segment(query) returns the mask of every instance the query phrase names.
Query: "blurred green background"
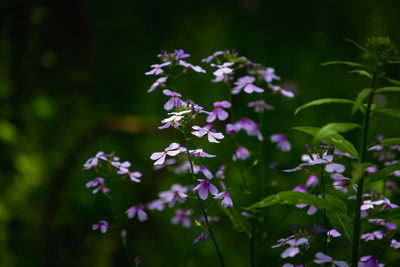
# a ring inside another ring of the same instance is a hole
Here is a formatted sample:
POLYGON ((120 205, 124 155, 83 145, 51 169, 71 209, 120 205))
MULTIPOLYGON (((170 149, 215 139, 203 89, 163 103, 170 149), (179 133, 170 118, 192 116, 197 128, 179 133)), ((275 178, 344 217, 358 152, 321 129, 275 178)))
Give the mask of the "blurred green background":
MULTIPOLYGON (((288 130, 295 125, 321 126, 325 123, 349 119, 350 108, 335 109, 329 106, 307 110, 295 117, 292 113, 296 107, 310 100, 325 97, 355 98, 359 90, 368 86, 368 80, 348 73, 345 67, 321 67, 321 62, 338 59, 359 60, 359 50, 343 40, 345 36, 363 44, 367 36, 388 35, 395 43, 400 44, 399 1, 269 1, 253 0, 231 1, 87 1, 22 1, 0 0, 0 266, 128 266, 117 232, 111 230, 106 236, 91 230, 91 224, 110 215, 111 207, 122 213, 131 205, 156 199, 158 191, 167 189, 176 179, 164 172, 153 172, 149 155, 177 139, 172 131, 158 132, 157 126, 166 113, 161 109, 166 99, 159 91, 151 94, 145 93, 155 79, 144 75, 151 65, 158 62, 156 55, 163 49, 171 50, 181 48, 192 55, 188 62, 199 65, 201 59, 217 50, 234 48, 251 60, 275 68, 283 83, 298 94, 294 100, 286 100, 276 97, 266 101, 276 106, 275 110, 265 114, 264 127, 268 133, 285 132, 295 149, 290 153, 267 152, 268 161, 277 160, 283 168, 295 167, 309 137, 288 130), (96 174, 82 171, 84 161, 100 150, 116 153, 123 160, 131 160, 134 169, 143 172, 143 184, 117 183, 113 189, 112 205, 102 194, 93 195, 84 186, 96 174)), ((127 219, 124 226, 128 231, 128 249, 131 254, 143 258, 142 266, 218 266, 211 241, 192 247, 193 239, 200 233, 199 229, 186 229, 169 224, 173 211, 150 214, 150 219, 143 224, 127 219)), ((256 266, 278 266, 283 263, 279 256, 282 250, 269 248, 277 239, 290 235, 292 224, 301 220, 303 211, 283 206, 269 210, 268 242, 259 237, 256 241, 256 266), (282 210, 293 215, 285 217, 282 210)), ((228 266, 249 266, 249 242, 245 235, 232 230, 227 219, 223 217, 214 227, 228 266)), ((178 85, 183 95, 206 107, 225 96, 223 90, 209 82, 213 75, 205 76, 188 74, 178 85)), ((280 171, 268 171, 267 176, 271 184, 269 193, 291 189, 298 183, 304 183, 304 177, 282 175, 280 171)), ((390 118, 380 117, 372 122, 371 141, 378 132, 393 138, 400 129, 390 118)), ((392 107, 399 106, 399 98, 395 96, 380 100, 392 107)), ((399 67, 387 69, 389 76, 399 79, 399 67)), ((250 113, 239 98, 237 109, 239 113, 250 113)), ((235 195, 238 206, 248 204, 252 201, 235 195)), ((274 146, 265 141, 264 148, 270 152, 274 146)), ((358 133, 348 137, 357 142, 358 133)), ((214 145, 210 153, 219 151, 214 145)), ((359 121, 360 117, 356 116, 350 120, 359 121)), ((256 179, 251 186, 258 186, 256 179)))

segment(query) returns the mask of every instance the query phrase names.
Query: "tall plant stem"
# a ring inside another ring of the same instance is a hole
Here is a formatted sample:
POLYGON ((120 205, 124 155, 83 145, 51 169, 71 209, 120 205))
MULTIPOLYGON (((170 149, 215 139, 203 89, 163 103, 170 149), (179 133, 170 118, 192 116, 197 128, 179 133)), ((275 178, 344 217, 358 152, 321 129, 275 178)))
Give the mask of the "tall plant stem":
MULTIPOLYGON (((321 172, 320 176, 322 191, 322 198, 325 199, 325 195, 326 193, 325 189, 324 172, 324 167, 325 166, 321 165, 321 172)), ((324 239, 323 251, 325 255, 327 252, 327 240, 328 232, 325 232, 324 239)), ((326 215, 326 211, 324 208, 323 212, 324 218, 324 226, 326 231, 328 231, 328 220, 326 215)))
MULTIPOLYGON (((358 265, 359 253, 360 225, 360 216, 361 212, 360 210, 362 199, 364 178, 364 174, 358 183, 357 192, 355 211, 355 216, 353 232, 353 237, 352 260, 352 266, 355 267, 358 265)), ((368 101, 366 112, 364 116, 363 124, 362 137, 362 141, 360 151, 360 155, 361 163, 364 163, 366 155, 367 149, 367 142, 368 130, 370 118, 371 107, 374 94, 375 85, 376 81, 376 73, 374 71, 372 81, 372 87, 371 85, 372 90, 369 96, 368 101)))
MULTIPOLYGON (((210 235, 216 250, 220 263, 221 266, 224 267, 225 265, 223 259, 222 254, 220 250, 208 220, 208 217, 206 209, 205 209, 197 191, 196 190, 196 194, 198 202, 202 212, 205 219, 206 225, 209 235, 210 235)), ((188 141, 186 127, 184 127, 184 136, 186 147, 186 151, 190 165, 191 175, 194 181, 198 181, 197 180, 194 173, 193 164, 190 154, 188 146, 188 141)))

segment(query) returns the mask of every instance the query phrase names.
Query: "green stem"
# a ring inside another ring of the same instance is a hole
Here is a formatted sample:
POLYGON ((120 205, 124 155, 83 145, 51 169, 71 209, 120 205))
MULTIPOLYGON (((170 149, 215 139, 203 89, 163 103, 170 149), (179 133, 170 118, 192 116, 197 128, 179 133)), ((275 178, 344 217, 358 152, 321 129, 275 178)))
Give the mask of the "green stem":
MULTIPOLYGON (((326 193, 325 189, 324 172, 324 167, 325 166, 321 165, 321 172, 320 177, 322 189, 322 198, 325 199, 325 195, 326 193)), ((325 231, 324 240, 323 251, 325 255, 327 252, 327 240, 328 232, 326 232, 325 231)), ((326 230, 327 231, 328 231, 328 220, 326 214, 326 209, 323 210, 324 220, 324 226, 326 230)))
MULTIPOLYGON (((353 232, 353 237, 352 260, 352 266, 355 267, 358 265, 359 255, 359 250, 360 228, 360 217, 361 213, 360 209, 362 200, 363 189, 364 179, 364 174, 358 183, 357 192, 355 211, 355 216, 353 232)), ((362 141, 360 151, 361 164, 362 162, 364 164, 367 150, 367 142, 368 130, 370 118, 371 107, 374 94, 375 85, 376 81, 376 72, 374 72, 372 82, 372 87, 371 85, 372 90, 369 96, 368 101, 367 108, 366 112, 364 116, 362 136, 362 141)))
MULTIPOLYGON (((215 247, 221 266, 223 267, 225 266, 222 255, 209 223, 207 213, 199 196, 198 191, 196 191, 196 194, 198 202, 206 222, 207 229, 210 235, 215 247)), ((188 146, 188 141, 187 136, 186 127, 184 127, 184 135, 186 147, 186 151, 190 165, 191 174, 194 181, 198 181, 197 180, 195 176, 193 166, 193 162, 192 162, 188 146)))

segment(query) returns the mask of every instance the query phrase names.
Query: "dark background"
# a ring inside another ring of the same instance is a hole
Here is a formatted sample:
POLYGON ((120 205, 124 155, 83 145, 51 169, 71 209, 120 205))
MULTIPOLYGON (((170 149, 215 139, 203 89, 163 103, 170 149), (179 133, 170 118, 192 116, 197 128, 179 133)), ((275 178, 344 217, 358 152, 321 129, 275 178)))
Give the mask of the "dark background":
MULTIPOLYGON (((155 79, 144 75, 157 60, 156 55, 163 49, 171 50, 181 48, 193 55, 188 62, 198 65, 201 59, 220 49, 235 49, 248 58, 275 68, 283 83, 298 94, 294 100, 270 99, 277 109, 265 116, 264 126, 268 133, 285 132, 295 148, 292 153, 276 153, 267 159, 280 161, 283 168, 295 167, 309 137, 288 130, 295 125, 321 126, 327 122, 350 120, 350 107, 336 108, 329 106, 307 110, 295 117, 292 110, 310 100, 325 97, 355 98, 359 90, 368 86, 367 79, 347 73, 346 67, 321 67, 321 62, 340 59, 357 61, 360 57, 359 50, 343 39, 348 37, 362 44, 370 36, 387 35, 396 43, 400 44, 399 1, 154 1, 76 1, 20 1, 0 0, 0 266, 128 266, 117 232, 112 230, 105 235, 91 231, 91 224, 109 215, 111 207, 123 213, 130 205, 156 199, 157 192, 175 182, 167 173, 152 172, 149 155, 172 142, 174 131, 159 132, 156 128, 166 113, 161 109, 165 99, 159 91, 152 94, 145 93, 155 79), (114 151, 124 160, 132 161, 134 167, 143 173, 143 184, 122 183, 115 185, 112 204, 101 194, 93 195, 84 186, 95 174, 82 171, 82 164, 99 150, 114 151)), ((143 260, 142 266, 198 266, 218 266, 211 240, 199 246, 191 246, 192 241, 199 233, 198 229, 187 230, 169 223, 173 211, 150 215, 150 220, 142 224, 134 220, 124 221, 128 232, 128 252, 134 256, 139 255, 143 260)), ((256 261, 259 266, 273 266, 284 263, 279 256, 282 250, 269 248, 277 239, 291 235, 291 225, 305 212, 283 206, 271 210, 267 228, 271 237, 256 240, 256 261), (283 211, 293 214, 285 218, 283 211)), ((221 218, 215 229, 228 266, 248 266, 249 249, 247 236, 232 230, 227 218, 221 218)), ((208 107, 223 95, 216 85, 212 85, 198 74, 183 78, 180 85, 185 95, 208 107)), ((268 174, 271 179, 270 193, 291 189, 305 177, 288 176, 276 171, 268 174)), ((399 127, 390 118, 380 117, 372 122, 371 141, 378 132, 392 137, 399 133, 399 127)), ((395 96, 385 99, 388 106, 397 107, 400 99, 395 96)), ((399 79, 399 69, 394 67, 387 71, 390 76, 399 79)), ((252 201, 237 197, 238 203, 245 205, 252 201)), ((358 146, 358 134, 348 136, 358 146)), ((273 145, 265 143, 263 148, 272 150, 273 145)), ((351 121, 361 121, 356 115, 351 121)), ((238 104, 238 112, 245 108, 238 104)))

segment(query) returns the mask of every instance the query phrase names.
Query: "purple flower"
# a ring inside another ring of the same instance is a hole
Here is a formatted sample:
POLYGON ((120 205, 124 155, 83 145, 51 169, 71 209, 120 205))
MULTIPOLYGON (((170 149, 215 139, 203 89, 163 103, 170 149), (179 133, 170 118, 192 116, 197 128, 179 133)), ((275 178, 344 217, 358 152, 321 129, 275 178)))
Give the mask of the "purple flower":
POLYGON ((171 125, 172 125, 175 127, 181 126, 180 125, 179 121, 184 118, 184 115, 189 113, 192 111, 190 110, 183 110, 185 111, 175 112, 168 113, 169 115, 173 115, 172 116, 161 121, 162 123, 167 124, 169 125, 167 126, 165 125, 161 126, 162 129, 167 128, 171 125))
POLYGON ((374 207, 374 205, 380 205, 385 204, 385 200, 384 199, 380 199, 375 201, 369 200, 364 200, 360 208, 363 211, 370 209, 373 209, 374 207))
POLYGON ((321 164, 326 164, 325 167, 325 171, 329 172, 330 173, 334 172, 343 173, 345 169, 345 166, 341 164, 335 163, 333 163, 333 155, 329 155, 326 153, 324 153, 322 158, 317 154, 312 154, 312 158, 311 159, 310 155, 306 154, 302 156, 302 160, 308 162, 300 164, 300 166, 307 166, 321 164))
POLYGON ((175 204, 175 201, 179 201, 177 202, 182 203, 187 199, 187 195, 185 194, 188 190, 188 188, 180 185, 178 184, 173 184, 170 190, 161 192, 159 194, 160 200, 161 198, 164 202, 169 203, 168 206, 168 207, 172 208, 175 204))
POLYGON ((218 69, 212 73, 214 74, 214 75, 218 77, 221 76, 232 73, 234 71, 228 66, 231 66, 235 63, 230 62, 226 62, 221 65, 211 64, 212 67, 217 67, 218 69))
POLYGON ((117 174, 125 174, 129 172, 128 168, 131 166, 131 163, 127 161, 122 162, 122 163, 117 160, 115 160, 111 162, 111 165, 117 168, 117 174))
POLYGON ((258 140, 261 141, 263 140, 258 124, 249 119, 250 118, 245 117, 239 121, 234 124, 227 124, 226 127, 226 131, 229 135, 230 134, 234 132, 236 133, 242 129, 246 131, 246 133, 250 136, 257 136, 258 140))
POLYGON ((150 202, 146 205, 147 209, 152 210, 156 210, 160 211, 164 210, 165 206, 165 201, 161 199, 156 199, 158 200, 154 200, 150 202))
POLYGON ((319 180, 318 182, 318 177, 316 175, 312 174, 310 175, 309 176, 309 177, 306 183, 306 187, 308 188, 317 184, 318 184, 319 180))
POLYGON ((248 107, 254 107, 254 111, 258 113, 261 113, 265 111, 266 110, 273 110, 274 108, 274 107, 267 104, 266 104, 264 100, 260 100, 256 101, 250 102, 248 104, 248 107))
POLYGON ((195 244, 200 241, 203 240, 205 242, 207 238, 208 235, 207 234, 204 230, 200 235, 200 236, 195 239, 193 243, 194 244, 195 244))
POLYGON ((108 222, 104 220, 99 220, 97 224, 93 224, 92 226, 92 230, 96 230, 100 229, 101 233, 105 234, 107 232, 108 226, 108 222))
POLYGON ((173 224, 177 224, 180 222, 181 222, 183 227, 188 228, 191 226, 191 223, 189 219, 187 218, 191 215, 192 211, 190 210, 182 211, 184 210, 177 209, 176 211, 176 215, 171 219, 171 223, 173 224))
POLYGON ((129 178, 134 182, 140 183, 142 181, 139 179, 142 175, 141 173, 136 171, 137 172, 128 172, 129 178))
POLYGON ((275 69, 270 67, 263 70, 258 71, 258 72, 264 80, 268 83, 272 82, 274 80, 280 80, 280 77, 276 76, 275 73, 275 69))
POLYGON ((220 142, 216 139, 223 139, 224 137, 225 136, 221 133, 214 132, 210 131, 211 125, 208 125, 204 127, 201 127, 196 125, 191 127, 196 131, 192 131, 191 133, 196 136, 199 137, 201 137, 207 134, 207 135, 209 142, 218 143, 220 142))
POLYGON ((231 104, 227 101, 222 101, 218 102, 214 102, 213 107, 214 105, 214 108, 207 118, 207 122, 210 123, 214 121, 217 117, 220 121, 223 121, 227 119, 229 115, 228 114, 223 108, 230 108, 231 106, 231 104))
POLYGON ((358 267, 381 267, 385 266, 383 264, 379 264, 379 262, 375 259, 373 255, 368 255, 360 258, 360 262, 358 262, 358 267))
POLYGON ((198 171, 202 172, 205 177, 210 180, 213 178, 213 174, 203 165, 199 167, 198 171))
POLYGON ((164 108, 166 110, 171 110, 174 106, 177 107, 181 100, 180 101, 181 94, 177 93, 178 92, 173 92, 167 89, 164 89, 163 92, 163 94, 167 96, 171 96, 171 98, 165 103, 164 108))
POLYGON ((201 62, 205 63, 209 63, 216 57, 220 55, 222 55, 225 53, 222 51, 217 51, 215 52, 211 55, 201 60, 201 62))
POLYGON ((299 253, 300 251, 299 247, 297 246, 309 244, 308 243, 308 239, 304 237, 303 237, 299 239, 298 240, 294 239, 287 241, 287 243, 285 243, 290 245, 290 247, 285 250, 281 255, 282 258, 293 257, 299 253))
POLYGON ((382 239, 384 235, 385 234, 381 231, 373 231, 375 232, 363 234, 361 237, 361 239, 362 239, 366 242, 371 241, 369 240, 382 239))
POLYGON ((104 178, 98 177, 93 180, 86 183, 86 187, 88 188, 93 187, 97 187, 91 192, 94 194, 95 194, 101 189, 102 192, 105 193, 109 192, 109 190, 108 188, 104 186, 105 181, 104 178))
POLYGON ((155 81, 147 92, 149 93, 153 91, 157 88, 161 86, 165 86, 165 84, 167 80, 168 77, 161 77, 157 79, 156 82, 155 81))
POLYGON ((166 155, 175 156, 181 152, 180 148, 179 150, 178 148, 181 146, 177 143, 172 143, 162 152, 156 152, 151 155, 150 159, 155 160, 154 165, 159 165, 163 164, 166 158, 166 155))
POLYGON ((225 165, 221 165, 219 169, 218 170, 215 175, 216 179, 222 179, 226 178, 224 176, 225 167, 226 169, 225 165))
POLYGON ((196 149, 194 150, 189 150, 189 153, 194 155, 196 157, 206 157, 208 158, 215 157, 217 156, 213 155, 207 153, 202 150, 204 149, 196 149))
POLYGON ((396 249, 399 249, 400 247, 400 242, 396 241, 398 240, 392 239, 391 242, 390 246, 396 249))
POLYGON ((218 194, 218 189, 212 184, 211 184, 209 180, 203 179, 199 179, 200 183, 195 187, 194 186, 193 191, 198 191, 199 197, 204 200, 206 200, 208 196, 208 192, 209 190, 211 194, 214 195, 218 194))
POLYGON ((177 49, 179 50, 175 50, 175 59, 177 60, 190 57, 190 55, 186 53, 185 53, 183 49, 177 49))
POLYGON ((376 225, 385 226, 387 227, 389 231, 391 231, 395 229, 396 229, 396 224, 389 222, 385 222, 385 220, 383 219, 369 219, 368 222, 376 224, 376 225))
POLYGON ((186 68, 190 68, 196 72, 201 73, 206 73, 206 71, 199 66, 196 66, 186 62, 182 60, 179 60, 179 65, 182 66, 186 68))
POLYGON ((261 93, 265 92, 264 91, 264 89, 258 87, 253 84, 253 83, 255 80, 255 78, 250 76, 246 76, 239 78, 237 82, 233 83, 235 84, 235 86, 232 90, 232 94, 236 95, 237 94, 241 92, 241 90, 243 90, 247 93, 250 94, 254 92, 261 93))
POLYGON ((86 169, 89 169, 98 165, 99 161, 99 159, 101 159, 105 161, 107 161, 106 155, 105 155, 103 151, 99 151, 95 156, 96 157, 89 158, 84 165, 85 170, 86 169))
POLYGON ((346 262, 342 261, 337 261, 332 259, 332 257, 326 255, 321 252, 317 252, 315 256, 316 258, 314 261, 315 263, 320 264, 327 263, 331 263, 332 265, 332 267, 338 266, 341 267, 347 267, 349 266, 346 262))
POLYGON ((218 199, 222 200, 221 203, 222 206, 225 207, 233 207, 233 203, 231 199, 229 193, 228 195, 227 191, 223 191, 214 196, 214 199, 218 199))
POLYGON ((327 235, 333 237, 340 237, 341 235, 337 230, 333 229, 332 229, 328 231, 327 230, 327 235))
POLYGON ((138 220, 141 222, 142 222, 148 219, 148 217, 144 210, 138 205, 133 205, 135 206, 130 207, 126 212, 128 218, 134 218, 137 213, 138 220))
POLYGON ((283 152, 292 150, 291 149, 291 145, 287 139, 286 139, 284 134, 275 134, 271 135, 270 139, 272 143, 277 143, 277 147, 283 151, 283 152))
POLYGON ((151 65, 151 69, 152 67, 153 69, 145 73, 145 75, 158 75, 164 72, 162 68, 163 67, 167 66, 171 64, 172 63, 168 61, 168 62, 163 63, 161 64, 157 64, 151 65))
POLYGON ((278 92, 284 96, 289 97, 287 98, 292 98, 294 97, 294 93, 290 91, 284 89, 279 86, 275 85, 269 84, 269 86, 272 90, 272 91, 277 93, 278 92))
POLYGON ((243 160, 245 160, 249 158, 250 157, 250 153, 249 152, 245 147, 241 146, 239 146, 236 151, 234 155, 232 156, 232 160, 235 161, 238 159, 243 160))

